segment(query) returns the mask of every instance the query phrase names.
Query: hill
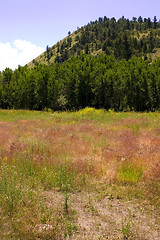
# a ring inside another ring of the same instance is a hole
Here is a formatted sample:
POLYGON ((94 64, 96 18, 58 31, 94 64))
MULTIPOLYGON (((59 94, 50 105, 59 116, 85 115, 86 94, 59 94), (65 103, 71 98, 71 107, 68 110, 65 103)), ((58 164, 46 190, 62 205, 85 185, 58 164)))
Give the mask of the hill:
POLYGON ((160 24, 155 15, 153 21, 149 18, 144 18, 144 19, 140 16, 138 19, 134 17, 130 20, 123 17, 118 20, 114 18, 109 19, 106 16, 93 22, 91 22, 72 33, 69 32, 67 37, 58 42, 52 47, 47 46, 45 52, 28 64, 29 67, 32 67, 40 63, 45 64, 52 64, 55 62, 63 62, 72 56, 79 56, 81 52, 87 54, 91 54, 95 56, 103 52, 109 55, 114 55, 116 59, 125 59, 127 60, 134 56, 148 58, 146 57, 150 57, 154 59, 159 56, 160 40, 160 24))
POLYGON ((20 109, 41 110, 52 109, 53 111, 72 110, 78 110, 86 107, 103 108, 107 110, 112 109, 116 111, 155 111, 160 110, 160 58, 156 58, 160 53, 160 25, 155 16, 153 22, 149 19, 135 18, 131 21, 123 17, 117 21, 113 18, 109 19, 105 17, 92 22, 71 34, 70 32, 67 37, 49 49, 48 45, 45 52, 26 66, 20 67, 14 71, 10 69, 5 69, 0 75, 0 108, 7 109, 20 109))

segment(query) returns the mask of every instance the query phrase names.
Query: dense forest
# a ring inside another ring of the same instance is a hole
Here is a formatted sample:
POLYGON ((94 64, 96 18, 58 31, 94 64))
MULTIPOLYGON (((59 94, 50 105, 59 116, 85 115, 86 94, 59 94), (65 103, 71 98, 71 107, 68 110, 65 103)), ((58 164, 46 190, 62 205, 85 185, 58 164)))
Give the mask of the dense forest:
POLYGON ((97 57, 89 55, 82 54, 78 57, 72 57, 67 61, 62 64, 60 63, 56 63, 51 66, 43 65, 40 64, 34 68, 20 67, 13 72, 8 68, 4 70, 0 77, 0 108, 31 109, 41 110, 48 108, 55 110, 72 110, 91 106, 97 108, 113 109, 117 111, 121 110, 150 111, 158 110, 160 106, 160 58, 152 62, 136 57, 134 57, 128 61, 124 59, 119 61, 116 60, 114 56, 108 56, 105 54, 101 54, 97 57))
POLYGON ((32 62, 32 66, 19 67, 13 71, 7 67, 0 75, 0 108, 7 109, 27 109, 42 110, 46 109, 59 110, 75 110, 88 106, 98 108, 113 109, 116 111, 126 111, 130 110, 139 111, 154 111, 160 109, 160 57, 153 61, 149 55, 160 48, 160 24, 155 16, 153 21, 149 18, 145 19, 139 18, 133 18, 131 22, 123 17, 117 21, 114 18, 110 19, 103 17, 77 30, 74 34, 68 33, 68 37, 51 48, 47 47, 44 54, 32 62))

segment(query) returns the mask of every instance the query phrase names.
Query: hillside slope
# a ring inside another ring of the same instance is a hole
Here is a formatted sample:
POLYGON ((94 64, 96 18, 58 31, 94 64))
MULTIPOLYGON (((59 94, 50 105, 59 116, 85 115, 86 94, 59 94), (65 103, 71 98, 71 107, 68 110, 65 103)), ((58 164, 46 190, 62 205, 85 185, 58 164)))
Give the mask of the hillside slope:
POLYGON ((58 42, 51 47, 47 46, 45 52, 28 64, 29 67, 33 67, 40 63, 45 64, 52 64, 55 62, 63 62, 72 56, 78 56, 82 52, 86 54, 98 55, 99 53, 104 52, 108 55, 114 55, 118 59, 124 59, 129 60, 132 56, 149 57, 153 57, 154 60, 159 55, 160 41, 160 23, 155 16, 152 22, 150 18, 145 18, 139 17, 137 20, 134 16, 132 20, 126 19, 122 16, 117 22, 115 18, 110 18, 105 17, 89 23, 85 26, 79 29, 72 33, 69 32, 67 37, 58 42))

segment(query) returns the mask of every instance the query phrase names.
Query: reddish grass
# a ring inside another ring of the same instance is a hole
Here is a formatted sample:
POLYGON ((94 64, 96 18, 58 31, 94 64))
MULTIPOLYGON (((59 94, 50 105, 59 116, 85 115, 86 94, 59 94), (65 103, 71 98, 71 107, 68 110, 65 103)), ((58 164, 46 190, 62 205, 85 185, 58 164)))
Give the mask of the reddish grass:
POLYGON ((30 150, 34 157, 34 162, 48 162, 49 164, 53 164, 57 161, 61 161, 64 156, 68 158, 72 159, 73 168, 77 168, 79 172, 83 172, 96 174, 100 174, 100 170, 103 164, 103 169, 106 174, 110 171, 110 177, 112 180, 116 170, 115 165, 120 164, 125 161, 129 161, 135 164, 143 167, 143 177, 154 179, 160 179, 160 166, 159 162, 160 154, 160 142, 159 129, 153 129, 149 131, 143 127, 144 121, 146 124, 147 119, 123 119, 111 125, 98 124, 92 121, 86 120, 76 123, 72 125, 64 124, 61 119, 57 119, 56 121, 52 122, 42 120, 32 121, 20 120, 16 122, 0 122, 0 149, 2 158, 6 157, 11 160, 18 154, 26 154, 26 152, 30 150), (141 127, 138 134, 128 126, 133 126, 138 123, 141 127), (103 143, 104 139, 107 143, 103 143), (41 150, 40 144, 42 144, 42 148, 41 150))

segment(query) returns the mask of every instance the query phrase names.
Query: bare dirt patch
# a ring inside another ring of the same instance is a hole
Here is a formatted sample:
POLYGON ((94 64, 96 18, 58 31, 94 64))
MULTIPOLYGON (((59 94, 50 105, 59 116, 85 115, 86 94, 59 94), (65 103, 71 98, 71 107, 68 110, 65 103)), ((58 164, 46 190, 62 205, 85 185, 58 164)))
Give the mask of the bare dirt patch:
MULTIPOLYGON (((145 202, 142 204, 135 200, 133 201, 118 199, 114 196, 108 194, 100 199, 98 193, 82 192, 69 193, 69 212, 75 211, 74 223, 77 227, 77 231, 72 234, 69 239, 87 239, 91 240, 104 239, 127 239, 160 240, 160 228, 158 212, 156 216, 153 210, 151 205, 145 205, 145 202)), ((63 211, 64 196, 60 193, 54 192, 44 192, 45 199, 45 203, 50 207, 59 209, 59 210, 63 211)))

